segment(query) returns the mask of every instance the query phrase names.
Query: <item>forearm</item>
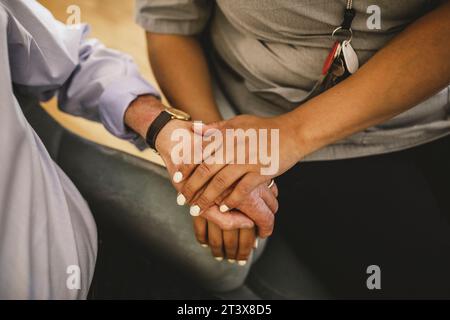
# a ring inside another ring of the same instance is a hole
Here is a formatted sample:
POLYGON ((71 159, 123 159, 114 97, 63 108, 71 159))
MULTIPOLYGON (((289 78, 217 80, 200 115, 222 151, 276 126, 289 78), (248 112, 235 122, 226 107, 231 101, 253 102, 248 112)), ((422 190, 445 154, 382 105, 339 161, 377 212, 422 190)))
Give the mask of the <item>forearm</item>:
POLYGON ((147 33, 147 37, 149 56, 154 74, 164 94, 170 103, 175 107, 185 111, 191 115, 192 119, 207 122, 213 122, 221 119, 220 114, 215 103, 211 85, 211 79, 205 57, 201 46, 196 38, 187 36, 157 34, 147 33))
POLYGON ((283 117, 296 132, 299 143, 299 156, 303 157, 323 147, 364 129, 383 122, 408 109, 413 107, 450 83, 450 1, 446 4, 415 22, 372 58, 355 74, 335 87, 329 90, 283 117))

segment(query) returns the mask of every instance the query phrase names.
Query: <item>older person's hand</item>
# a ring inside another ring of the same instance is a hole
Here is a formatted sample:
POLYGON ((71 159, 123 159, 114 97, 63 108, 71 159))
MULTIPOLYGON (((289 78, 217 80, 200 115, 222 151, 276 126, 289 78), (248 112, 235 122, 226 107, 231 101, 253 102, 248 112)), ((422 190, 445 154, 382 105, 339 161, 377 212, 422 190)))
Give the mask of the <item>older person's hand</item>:
MULTIPOLYGON (((274 216, 278 209, 278 203, 276 199, 278 192, 276 185, 274 183, 270 188, 266 185, 261 185, 252 192, 249 198, 244 201, 238 209, 224 213, 220 212, 218 206, 215 205, 206 210, 201 216, 194 217, 194 225, 195 235, 200 244, 210 247, 212 255, 220 262, 224 258, 233 263, 237 261, 239 265, 246 265, 253 248, 257 247, 258 241, 257 239, 258 231, 261 238, 267 237, 272 233, 274 225, 274 216), (236 228, 233 224, 233 215, 242 214, 250 214, 251 219, 260 221, 264 228, 250 227, 252 228, 236 228)), ((216 200, 220 202, 221 198, 216 200)))

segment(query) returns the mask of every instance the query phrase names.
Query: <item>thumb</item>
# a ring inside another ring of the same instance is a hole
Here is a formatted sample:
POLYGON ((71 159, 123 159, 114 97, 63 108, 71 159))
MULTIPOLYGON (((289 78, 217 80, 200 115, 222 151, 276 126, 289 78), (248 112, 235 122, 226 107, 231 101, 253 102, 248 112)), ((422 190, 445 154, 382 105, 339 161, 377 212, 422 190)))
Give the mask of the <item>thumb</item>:
POLYGON ((215 121, 217 122, 213 122, 206 124, 205 124, 201 122, 194 122, 192 125, 192 130, 197 134, 207 137, 211 135, 216 131, 222 129, 224 126, 226 121, 215 121))

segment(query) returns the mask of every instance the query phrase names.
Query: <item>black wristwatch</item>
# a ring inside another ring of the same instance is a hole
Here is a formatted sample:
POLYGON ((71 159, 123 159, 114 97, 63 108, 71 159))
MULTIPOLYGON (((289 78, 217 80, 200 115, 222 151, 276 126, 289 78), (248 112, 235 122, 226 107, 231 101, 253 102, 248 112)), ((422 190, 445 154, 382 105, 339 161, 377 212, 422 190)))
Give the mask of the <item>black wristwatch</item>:
POLYGON ((156 140, 159 133, 166 124, 171 120, 176 119, 186 121, 190 121, 190 115, 180 110, 174 108, 166 107, 155 119, 150 126, 147 132, 146 137, 146 141, 150 148, 157 152, 156 145, 156 140))

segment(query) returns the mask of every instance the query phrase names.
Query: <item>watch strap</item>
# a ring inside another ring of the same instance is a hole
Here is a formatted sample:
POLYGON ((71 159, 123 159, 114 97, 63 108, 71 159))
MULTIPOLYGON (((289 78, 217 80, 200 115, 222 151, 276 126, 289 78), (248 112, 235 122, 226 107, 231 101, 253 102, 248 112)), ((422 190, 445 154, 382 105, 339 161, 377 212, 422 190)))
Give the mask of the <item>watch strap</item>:
POLYGON ((171 120, 172 120, 172 115, 165 111, 162 111, 155 119, 150 126, 147 132, 146 137, 146 141, 149 146, 154 150, 156 150, 156 140, 159 133, 166 124, 171 120))

